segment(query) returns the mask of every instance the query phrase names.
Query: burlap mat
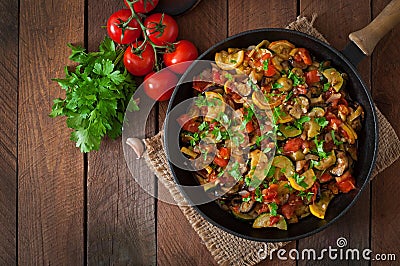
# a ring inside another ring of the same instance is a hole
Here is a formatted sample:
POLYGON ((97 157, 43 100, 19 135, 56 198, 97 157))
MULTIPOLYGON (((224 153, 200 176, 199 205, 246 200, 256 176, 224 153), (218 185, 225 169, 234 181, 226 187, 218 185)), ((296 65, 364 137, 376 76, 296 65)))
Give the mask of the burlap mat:
MULTIPOLYGON (((229 265, 253 265, 261 261, 258 250, 267 248, 267 258, 271 249, 278 248, 289 243, 261 243, 240 238, 230 234, 214 226, 208 222, 192 207, 188 206, 188 203, 176 186, 172 175, 169 169, 167 160, 164 152, 162 140, 162 131, 155 136, 144 140, 147 150, 144 156, 149 166, 155 173, 161 182, 170 192, 172 196, 193 228, 200 237, 218 264, 229 265)), ((400 142, 394 130, 382 113, 377 109, 378 120, 380 129, 379 144, 379 148, 375 170, 373 171, 372 178, 389 166, 400 157, 400 142)), ((287 28, 292 29, 306 33, 327 42, 327 40, 313 27, 314 17, 309 21, 304 17, 298 17, 296 21, 289 24, 287 28)))

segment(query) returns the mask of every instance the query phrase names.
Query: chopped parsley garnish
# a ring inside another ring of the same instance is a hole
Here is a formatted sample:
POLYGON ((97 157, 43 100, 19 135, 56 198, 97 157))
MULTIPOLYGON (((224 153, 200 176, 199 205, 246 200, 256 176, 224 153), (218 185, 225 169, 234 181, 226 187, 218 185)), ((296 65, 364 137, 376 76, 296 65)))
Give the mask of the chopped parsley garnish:
POLYGON ((242 201, 245 202, 249 202, 251 199, 251 197, 249 196, 245 198, 242 198, 242 201))
POLYGON ((302 198, 304 200, 305 197, 307 200, 307 201, 311 201, 312 198, 314 194, 313 192, 307 192, 307 193, 304 191, 300 191, 302 192, 299 192, 298 196, 302 198))
POLYGON ((260 187, 257 187, 255 190, 255 201, 262 203, 263 201, 263 195, 262 195, 260 187))
POLYGON ((318 117, 320 118, 315 118, 315 120, 318 124, 319 125, 323 128, 327 126, 329 123, 326 119, 325 117, 318 117))
POLYGON ((338 145, 336 146, 343 144, 343 142, 336 140, 334 130, 331 130, 331 135, 335 145, 338 145))
POLYGON ((236 64, 238 62, 236 60, 232 59, 231 58, 230 63, 236 64))
POLYGON ((288 189, 290 193, 291 192, 293 191, 292 185, 291 187, 290 183, 288 183, 283 186, 288 189))
POLYGON ((262 136, 259 136, 256 138, 256 142, 255 142, 257 146, 260 146, 261 145, 261 141, 265 139, 267 137, 264 135, 260 135, 262 136))
POLYGON ((274 83, 272 86, 273 89, 278 89, 283 87, 283 85, 279 83, 274 83))
POLYGON ((269 59, 266 59, 263 63, 263 69, 264 71, 268 71, 269 65, 269 59))
POLYGON ((254 83, 251 78, 249 78, 246 84, 254 90, 254 91, 258 91, 259 89, 257 85, 257 84, 254 83))
POLYGON ((196 131, 196 133, 193 133, 192 138, 190 140, 190 144, 193 148, 196 144, 196 141, 197 143, 200 139, 199 135, 196 131))
POLYGON ((229 137, 229 135, 227 131, 222 131, 220 127, 216 127, 210 132, 213 134, 217 141, 224 140, 228 139, 229 137))
POLYGON ((242 175, 239 169, 239 163, 237 162, 235 162, 232 167, 232 169, 227 172, 237 181, 241 180, 242 179, 242 175))
POLYGON ((209 124, 207 122, 203 121, 199 126, 199 128, 198 126, 199 130, 203 131, 204 130, 208 130, 209 126, 209 124))
POLYGON ((327 83, 325 83, 323 87, 323 91, 325 92, 328 91, 331 85, 329 82, 327 83))
POLYGON ((245 182, 247 186, 250 186, 251 182, 251 178, 248 176, 245 177, 245 182))
POLYGON ((294 173, 293 178, 294 178, 296 183, 302 187, 306 189, 308 186, 306 182, 304 181, 305 177, 306 176, 301 176, 297 173, 294 173))
POLYGON ((294 122, 294 124, 297 128, 301 130, 303 129, 303 125, 305 122, 309 122, 311 119, 311 118, 307 116, 304 116, 294 122))
POLYGON ((226 78, 230 81, 234 80, 233 79, 233 78, 232 74, 228 73, 226 73, 225 75, 225 79, 226 78))
POLYGON ((313 168, 314 166, 318 166, 319 164, 319 162, 314 160, 310 160, 310 164, 309 169, 313 168))
POLYGON ((267 153, 271 151, 272 149, 269 147, 268 147, 264 149, 263 152, 263 153, 267 153))
POLYGON ((220 177, 225 173, 224 170, 221 170, 219 174, 218 173, 217 177, 220 177))
POLYGON ((284 102, 287 102, 292 96, 293 95, 293 91, 290 91, 285 98, 284 102))
POLYGON ((253 112, 252 108, 246 108, 247 112, 245 114, 243 118, 243 120, 241 124, 240 129, 243 130, 246 128, 247 123, 249 123, 251 121, 254 114, 254 110, 253 112))
POLYGON ((304 79, 300 77, 299 77, 295 74, 292 72, 290 72, 288 76, 288 78, 292 79, 293 83, 293 86, 297 86, 305 83, 304 79))
POLYGON ((199 94, 195 100, 195 104, 197 107, 201 107, 208 106, 209 103, 208 102, 206 97, 201 95, 200 96, 199 94))
POLYGON ((282 117, 286 115, 287 114, 283 112, 281 108, 282 107, 275 107, 273 110, 273 122, 275 123, 282 117))
POLYGON ((324 151, 323 146, 324 140, 321 140, 320 143, 316 137, 314 140, 314 144, 315 143, 318 155, 321 158, 325 158, 327 157, 327 153, 324 151))
POLYGON ((273 216, 277 216, 278 205, 274 202, 273 202, 269 204, 268 205, 270 212, 270 214, 273 216))

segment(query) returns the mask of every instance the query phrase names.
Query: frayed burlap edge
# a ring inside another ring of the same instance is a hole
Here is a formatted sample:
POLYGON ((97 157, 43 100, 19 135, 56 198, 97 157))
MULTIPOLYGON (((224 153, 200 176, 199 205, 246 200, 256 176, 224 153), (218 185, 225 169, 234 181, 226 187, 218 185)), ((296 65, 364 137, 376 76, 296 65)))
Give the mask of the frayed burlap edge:
MULTIPOLYGON (((193 228, 200 237, 218 264, 225 265, 253 265, 261 261, 262 259, 258 252, 261 251, 269 257, 270 250, 280 248, 289 242, 269 243, 261 243, 240 238, 230 234, 216 227, 207 221, 192 207, 188 206, 188 203, 177 187, 170 171, 164 151, 162 140, 162 131, 155 136, 144 140, 147 149, 144 156, 147 163, 162 183, 170 192, 172 196, 193 228)), ((376 165, 371 178, 373 178, 389 166, 400 157, 400 141, 393 128, 388 121, 378 109, 376 109, 380 129, 379 146, 376 165)), ((328 43, 324 36, 312 27, 317 15, 313 15, 311 21, 304 17, 300 16, 293 22, 289 24, 287 28, 299 31, 308 34, 328 43)))

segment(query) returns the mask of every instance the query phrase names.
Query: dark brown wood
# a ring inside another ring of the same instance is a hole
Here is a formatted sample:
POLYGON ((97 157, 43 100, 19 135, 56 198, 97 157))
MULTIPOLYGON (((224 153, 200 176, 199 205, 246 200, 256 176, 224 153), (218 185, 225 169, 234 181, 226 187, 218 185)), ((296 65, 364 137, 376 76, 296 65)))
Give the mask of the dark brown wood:
MULTIPOLYGON (((363 1, 349 2, 345 1, 317 2, 309 0, 301 0, 300 13, 310 17, 315 13, 319 16, 314 25, 327 39, 334 48, 341 49, 348 43, 348 34, 368 24, 370 20, 370 10, 369 1, 363 1)), ((363 249, 369 247, 369 240, 370 196, 369 187, 367 187, 356 204, 351 208, 349 212, 332 226, 325 230, 313 236, 303 239, 298 242, 298 247, 299 251, 308 248, 312 248, 319 252, 324 248, 328 248, 328 246, 336 247, 336 240, 340 237, 345 237, 348 243, 347 247, 363 249)), ((367 84, 370 84, 370 60, 366 59, 358 68, 362 77, 367 84)), ((324 259, 317 262, 312 261, 317 265, 326 265, 333 262, 325 255, 324 259)), ((334 261, 340 265, 349 263, 345 261, 334 261)), ((305 265, 307 260, 301 260, 298 265, 305 265)), ((365 261, 359 261, 362 266, 369 263, 365 261)))
POLYGON ((3 230, 2 242, 0 244, 0 264, 9 265, 16 263, 16 209, 17 203, 16 199, 17 179, 17 114, 18 80, 18 1, 9 0, 0 2, 0 47, 6 52, 0 53, 0 103, 0 123, 1 127, 0 138, 0 225, 3 230))
POLYGON ((55 264, 74 265, 81 265, 84 260, 84 233, 83 226, 84 194, 83 183, 84 171, 83 156, 69 139, 70 132, 66 127, 64 119, 51 119, 48 115, 51 109, 52 99, 63 95, 62 89, 50 78, 64 76, 64 66, 72 63, 68 59, 71 50, 65 46, 67 42, 83 44, 84 0, 74 0, 54 3, 46 0, 35 1, 29 0, 21 0, 20 5, 19 63, 18 134, 18 264, 23 265, 55 264))
MULTIPOLYGON (((99 152, 93 152, 88 155, 88 168, 87 193, 88 209, 87 240, 88 264, 93 265, 102 265, 106 264, 119 265, 123 264, 138 265, 154 265, 156 260, 155 209, 155 199, 144 191, 134 180, 125 162, 121 138, 114 141, 108 140, 104 141, 99 152)), ((107 33, 101 26, 106 25, 109 16, 124 6, 122 1, 116 2, 104 0, 88 0, 88 46, 91 51, 98 49, 98 45, 104 38, 107 33)), ((155 133, 156 117, 153 111, 148 121, 147 133, 151 135, 155 133)), ((153 173, 146 169, 134 174, 144 177, 154 178, 153 173)))
MULTIPOLYGON (((157 261, 159 265, 216 265, 216 263, 206 248, 201 242, 200 238, 192 228, 180 210, 177 206, 158 201, 157 216, 157 233, 158 255, 157 261)), ((215 43, 226 38, 227 31, 226 16, 226 12, 227 0, 219 0, 215 1, 201 1, 196 8, 176 19, 180 28, 179 39, 187 39, 195 43, 201 54, 208 48, 215 43)), ((167 107, 167 103, 161 103, 159 107, 159 124, 160 130, 164 120, 167 107)), ((159 193, 170 193, 161 185, 159 185, 159 193)))
POLYGON ((247 1, 233 0, 228 3, 229 10, 228 33, 229 36, 248 30, 269 27, 274 27, 283 28, 296 19, 297 1, 272 1, 262 2, 253 0, 247 1))
MULTIPOLYGON (((371 248, 374 253, 395 253, 398 261, 400 257, 399 247, 400 243, 399 237, 400 233, 400 228, 398 222, 400 218, 400 206, 396 201, 400 187, 398 180, 400 169, 400 162, 398 161, 377 177, 372 183, 372 210, 371 239, 371 248)), ((399 25, 384 37, 375 49, 372 58, 372 75, 373 97, 377 105, 391 123, 397 134, 400 134, 399 116, 400 108, 398 101, 398 96, 399 92, 397 88, 400 80, 400 76, 394 73, 400 73, 400 64, 398 60, 400 53, 398 46, 400 39, 400 27, 399 25)), ((390 1, 384 0, 373 0, 373 17, 377 16, 379 13, 390 1)), ((373 265, 381 265, 377 262, 372 262, 373 265)), ((395 265, 392 260, 391 265, 395 265)))

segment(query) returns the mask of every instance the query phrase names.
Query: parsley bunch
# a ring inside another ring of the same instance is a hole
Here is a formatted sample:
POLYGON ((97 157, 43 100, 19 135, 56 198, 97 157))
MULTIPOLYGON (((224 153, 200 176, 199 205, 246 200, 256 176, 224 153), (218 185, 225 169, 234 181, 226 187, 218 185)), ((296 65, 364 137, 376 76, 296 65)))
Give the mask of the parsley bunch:
POLYGON ((113 139, 121 136, 124 114, 127 106, 136 87, 131 75, 126 71, 121 60, 123 53, 123 49, 117 49, 114 42, 111 39, 107 38, 100 44, 98 52, 86 53, 84 47, 68 45, 73 51, 69 59, 79 64, 71 72, 66 66, 64 79, 54 79, 66 92, 65 99, 55 98, 50 117, 67 116, 67 126, 74 130, 71 134, 71 140, 76 141, 76 146, 80 148, 81 152, 88 152, 92 150, 98 150, 102 139, 106 135, 113 139))

